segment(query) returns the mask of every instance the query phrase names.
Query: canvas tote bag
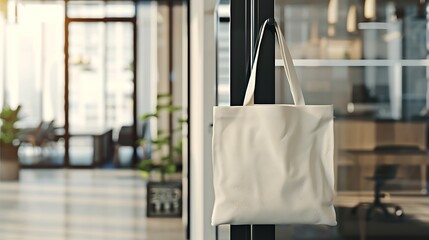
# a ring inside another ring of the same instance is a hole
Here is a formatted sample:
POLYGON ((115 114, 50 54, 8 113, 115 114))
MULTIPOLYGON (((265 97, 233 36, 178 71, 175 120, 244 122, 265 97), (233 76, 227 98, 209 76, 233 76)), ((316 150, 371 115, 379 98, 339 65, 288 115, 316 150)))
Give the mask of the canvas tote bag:
POLYGON ((336 225, 336 218, 333 205, 334 191, 333 148, 333 105, 305 105, 303 96, 291 57, 283 38, 280 28, 274 21, 274 24, 286 73, 295 105, 274 104, 254 105, 254 95, 257 69, 260 46, 268 19, 262 26, 260 39, 257 47, 255 59, 248 85, 243 106, 219 107, 214 107, 213 144, 213 158, 215 202, 212 217, 212 225, 227 224, 317 224, 336 225))

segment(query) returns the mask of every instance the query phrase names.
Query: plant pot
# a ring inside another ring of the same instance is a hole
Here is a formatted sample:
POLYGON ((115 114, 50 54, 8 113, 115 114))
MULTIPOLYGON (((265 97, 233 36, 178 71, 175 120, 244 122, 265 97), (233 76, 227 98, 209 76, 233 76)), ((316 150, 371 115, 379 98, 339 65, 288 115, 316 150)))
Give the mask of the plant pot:
POLYGON ((147 217, 182 217, 182 182, 148 182, 147 187, 147 217))
POLYGON ((0 143, 0 181, 15 181, 19 180, 19 176, 20 166, 18 156, 18 146, 15 146, 11 144, 8 144, 0 143))

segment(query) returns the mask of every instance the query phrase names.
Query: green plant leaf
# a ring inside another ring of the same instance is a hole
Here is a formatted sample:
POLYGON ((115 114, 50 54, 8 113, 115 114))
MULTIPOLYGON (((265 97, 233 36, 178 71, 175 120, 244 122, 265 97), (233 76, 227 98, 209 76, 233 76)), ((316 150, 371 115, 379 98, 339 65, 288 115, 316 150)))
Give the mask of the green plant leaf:
POLYGON ((148 179, 149 177, 149 172, 147 171, 140 171, 140 174, 143 179, 148 179))
POLYGON ((162 109, 167 109, 171 106, 169 104, 165 104, 165 105, 160 104, 156 106, 157 111, 164 110, 162 109))
POLYGON ((156 113, 151 113, 149 114, 145 114, 140 117, 141 120, 144 121, 152 117, 153 117, 157 118, 158 116, 158 114, 156 113))
POLYGON ((165 165, 164 168, 164 172, 168 174, 171 174, 176 172, 176 165, 172 163, 171 164, 165 165))
POLYGON ((167 138, 160 138, 162 139, 152 140, 152 142, 153 144, 158 145, 162 145, 167 144, 169 143, 169 139, 167 138))
POLYGON ((187 123, 188 120, 185 118, 179 118, 178 121, 180 123, 187 123))
POLYGON ((147 160, 142 160, 138 165, 138 169, 142 171, 150 172, 154 167, 153 162, 151 159, 145 159, 147 160))
POLYGON ((179 106, 170 106, 168 109, 169 112, 173 112, 180 111, 182 108, 179 106))
POLYGON ((161 93, 157 95, 157 99, 163 99, 167 98, 171 99, 172 97, 173 96, 169 93, 161 93))
POLYGON ((18 135, 19 131, 15 126, 16 122, 19 121, 19 113, 21 108, 20 104, 17 108, 13 109, 8 106, 4 106, 0 114, 1 124, 2 122, 0 129, 0 140, 5 143, 7 144, 11 144, 14 140, 18 138, 18 135))
POLYGON ((177 153, 182 153, 183 148, 181 147, 183 146, 177 146, 173 148, 173 151, 177 153))

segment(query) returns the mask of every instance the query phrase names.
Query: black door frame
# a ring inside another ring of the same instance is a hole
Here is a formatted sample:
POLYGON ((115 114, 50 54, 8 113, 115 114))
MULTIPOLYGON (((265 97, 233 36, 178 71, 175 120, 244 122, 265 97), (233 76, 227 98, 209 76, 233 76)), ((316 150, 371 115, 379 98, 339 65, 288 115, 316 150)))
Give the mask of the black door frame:
MULTIPOLYGON (((266 19, 274 17, 274 0, 232 0, 230 8, 231 19, 230 22, 230 92, 231 106, 242 105, 250 72, 250 67, 253 62, 254 48, 255 42, 260 28, 262 24, 266 19)), ((261 45, 260 60, 258 66, 257 79, 262 80, 256 82, 255 97, 255 103, 260 104, 271 104, 275 102, 275 44, 274 31, 270 28, 266 32, 261 45)), ((230 235, 232 240, 275 240, 275 225, 232 225, 230 235)))
MULTIPOLYGON (((65 113, 65 126, 64 124, 65 132, 64 136, 65 142, 65 146, 64 163, 60 168, 64 167, 69 168, 93 168, 98 167, 93 164, 91 165, 74 165, 70 164, 70 157, 69 153, 70 147, 69 106, 69 67, 68 63, 69 55, 69 25, 74 22, 89 23, 110 23, 123 22, 132 24, 133 28, 133 96, 133 136, 133 142, 137 142, 137 66, 137 24, 138 2, 134 0, 134 16, 130 17, 115 17, 93 18, 73 18, 68 16, 68 4, 69 0, 65 0, 65 16, 64 36, 65 45, 64 49, 65 79, 64 109, 65 113)), ((133 158, 132 162, 134 166, 137 163, 136 145, 133 148, 133 158)))

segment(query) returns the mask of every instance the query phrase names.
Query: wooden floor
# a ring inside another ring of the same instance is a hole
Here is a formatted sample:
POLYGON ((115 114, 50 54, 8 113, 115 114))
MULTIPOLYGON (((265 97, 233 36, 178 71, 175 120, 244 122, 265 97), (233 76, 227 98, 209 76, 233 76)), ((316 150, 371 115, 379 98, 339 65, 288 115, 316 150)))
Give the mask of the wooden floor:
POLYGON ((181 240, 185 237, 181 219, 173 219, 145 218, 146 195, 145 184, 136 171, 120 170, 22 170, 20 182, 0 182, 0 240, 7 240, 181 240))

